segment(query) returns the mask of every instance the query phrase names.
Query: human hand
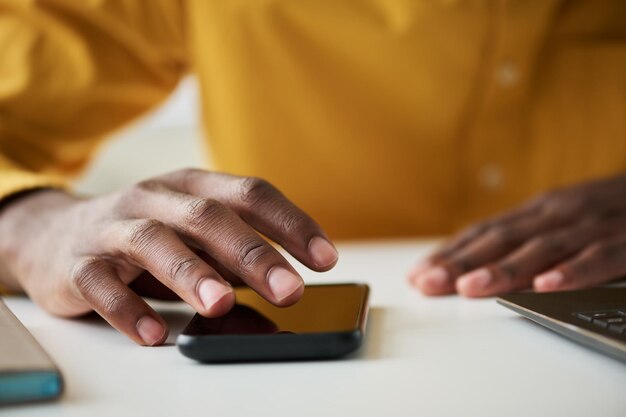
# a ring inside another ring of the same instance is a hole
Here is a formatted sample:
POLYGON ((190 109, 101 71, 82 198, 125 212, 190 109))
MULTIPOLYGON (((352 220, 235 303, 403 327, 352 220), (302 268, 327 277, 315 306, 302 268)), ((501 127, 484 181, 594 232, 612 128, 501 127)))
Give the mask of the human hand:
POLYGON ((156 293, 163 284, 205 317, 221 316, 232 308, 235 298, 231 284, 243 282, 273 304, 283 307, 295 303, 304 293, 304 281, 282 255, 259 235, 257 231, 276 241, 303 264, 317 271, 324 271, 333 267, 337 260, 337 252, 319 226, 271 185, 262 180, 196 170, 182 170, 146 181, 119 192, 84 200, 57 190, 37 191, 9 202, 0 212, 0 261, 3 283, 11 288, 24 290, 34 301, 53 314, 70 317, 95 310, 113 326, 139 344, 154 345, 163 343, 167 336, 167 324, 129 285, 139 277, 149 276, 156 293))
POLYGON ((609 179, 591 182, 550 192, 513 211, 470 227, 460 232, 423 263, 415 267, 409 274, 409 281, 426 295, 442 295, 455 292, 470 297, 483 297, 532 287, 537 291, 571 290, 605 283, 626 275, 626 175, 609 179))

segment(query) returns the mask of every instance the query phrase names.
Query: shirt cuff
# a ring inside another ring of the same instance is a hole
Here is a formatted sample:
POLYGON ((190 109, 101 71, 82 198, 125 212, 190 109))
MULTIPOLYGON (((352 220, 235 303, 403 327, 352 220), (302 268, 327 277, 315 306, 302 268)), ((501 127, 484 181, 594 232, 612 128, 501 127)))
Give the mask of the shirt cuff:
POLYGON ((52 188, 65 189, 69 188, 66 180, 61 177, 50 175, 40 174, 17 170, 0 170, 0 201, 18 193, 41 188, 52 188))

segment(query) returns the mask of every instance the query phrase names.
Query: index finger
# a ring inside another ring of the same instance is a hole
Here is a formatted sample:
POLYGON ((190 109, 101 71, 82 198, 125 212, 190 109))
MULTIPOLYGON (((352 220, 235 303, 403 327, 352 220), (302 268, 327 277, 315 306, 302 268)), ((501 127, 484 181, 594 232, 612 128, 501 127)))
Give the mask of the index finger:
POLYGON ((241 177, 218 173, 212 173, 200 170, 188 170, 173 174, 170 180, 185 193, 218 200, 235 212, 249 225, 278 243, 302 263, 313 270, 324 271, 332 268, 338 260, 338 254, 336 249, 320 226, 308 215, 283 195, 279 190, 263 179, 252 177, 241 177))

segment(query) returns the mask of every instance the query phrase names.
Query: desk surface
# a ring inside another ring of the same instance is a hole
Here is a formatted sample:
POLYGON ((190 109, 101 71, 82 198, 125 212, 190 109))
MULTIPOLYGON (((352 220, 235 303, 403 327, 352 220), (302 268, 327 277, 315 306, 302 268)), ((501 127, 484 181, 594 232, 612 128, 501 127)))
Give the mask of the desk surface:
POLYGON ((173 343, 176 335, 193 315, 191 309, 181 304, 153 303, 171 324, 170 345, 150 349, 137 346, 98 319, 72 321, 50 317, 24 298, 7 297, 6 302, 57 362, 66 379, 67 390, 61 402, 0 409, 1 416, 220 416, 448 416, 604 416, 626 416, 626 365, 568 341, 498 306, 493 299, 469 300, 456 297, 427 298, 408 288, 404 278, 406 270, 430 248, 427 241, 399 241, 340 245, 340 262, 333 272, 318 274, 300 269, 308 282, 364 281, 372 287, 372 307, 366 345, 359 354, 341 361, 260 364, 200 365, 180 355, 173 343))

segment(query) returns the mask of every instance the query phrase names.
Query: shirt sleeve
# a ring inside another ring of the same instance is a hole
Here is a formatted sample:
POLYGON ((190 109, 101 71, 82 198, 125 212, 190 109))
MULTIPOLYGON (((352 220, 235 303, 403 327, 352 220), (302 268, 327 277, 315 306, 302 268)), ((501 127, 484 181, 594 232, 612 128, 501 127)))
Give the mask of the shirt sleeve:
POLYGON ((67 187, 67 179, 81 170, 106 136, 152 108, 166 98, 186 72, 187 66, 182 2, 169 0, 105 0, 94 2, 67 0, 39 0, 35 2, 19 0, 0 0, 0 200, 15 193, 34 188, 51 187, 67 187))

